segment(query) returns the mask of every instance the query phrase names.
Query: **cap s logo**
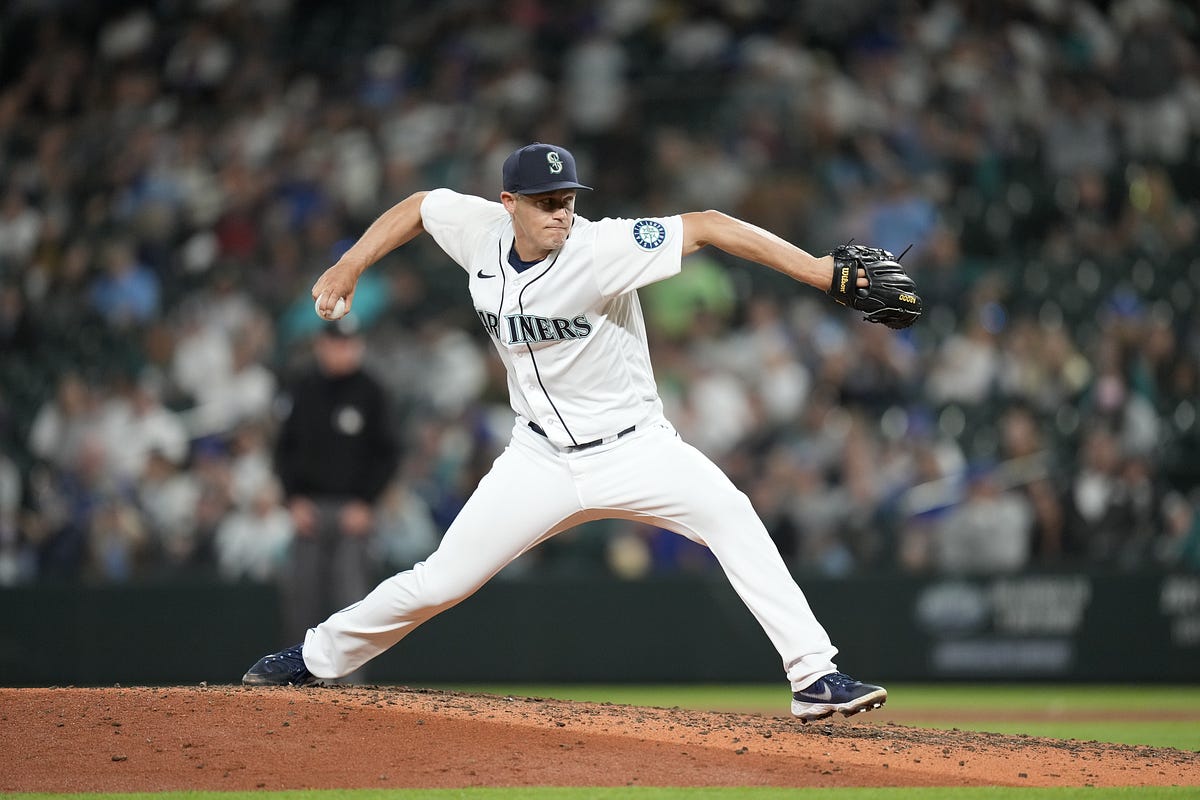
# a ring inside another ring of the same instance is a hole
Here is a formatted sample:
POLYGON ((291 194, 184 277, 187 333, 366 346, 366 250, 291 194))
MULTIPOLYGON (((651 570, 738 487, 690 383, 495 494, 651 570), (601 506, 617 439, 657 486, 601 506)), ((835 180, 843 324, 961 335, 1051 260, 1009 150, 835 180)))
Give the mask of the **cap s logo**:
POLYGON ((548 152, 546 157, 548 162, 550 174, 558 174, 562 172, 563 166, 558 153, 554 151, 548 152))
POLYGON ((660 223, 654 220, 640 220, 634 224, 633 231, 634 240, 640 247, 646 250, 653 250, 662 244, 665 240, 666 234, 665 227, 660 223))

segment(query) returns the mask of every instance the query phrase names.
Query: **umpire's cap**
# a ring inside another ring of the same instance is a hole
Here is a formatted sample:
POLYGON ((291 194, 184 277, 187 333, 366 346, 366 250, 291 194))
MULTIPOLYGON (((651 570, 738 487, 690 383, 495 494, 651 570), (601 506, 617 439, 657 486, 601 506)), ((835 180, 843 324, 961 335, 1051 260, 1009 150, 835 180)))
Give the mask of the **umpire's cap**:
POLYGON ((575 160, 569 151, 559 146, 541 143, 533 143, 518 149, 508 156, 503 165, 503 191, 520 194, 534 194, 562 189, 591 189, 591 187, 578 183, 575 160))

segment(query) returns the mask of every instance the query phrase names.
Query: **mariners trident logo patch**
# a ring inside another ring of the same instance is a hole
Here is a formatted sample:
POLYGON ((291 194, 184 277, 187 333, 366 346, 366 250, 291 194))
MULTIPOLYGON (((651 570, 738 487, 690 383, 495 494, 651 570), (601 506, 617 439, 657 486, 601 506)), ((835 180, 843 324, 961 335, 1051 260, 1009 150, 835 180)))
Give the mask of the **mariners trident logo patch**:
POLYGON ((648 250, 654 249, 661 245, 665 239, 666 233, 664 226, 659 222, 652 220, 640 220, 634 224, 633 233, 636 243, 642 248, 648 250))

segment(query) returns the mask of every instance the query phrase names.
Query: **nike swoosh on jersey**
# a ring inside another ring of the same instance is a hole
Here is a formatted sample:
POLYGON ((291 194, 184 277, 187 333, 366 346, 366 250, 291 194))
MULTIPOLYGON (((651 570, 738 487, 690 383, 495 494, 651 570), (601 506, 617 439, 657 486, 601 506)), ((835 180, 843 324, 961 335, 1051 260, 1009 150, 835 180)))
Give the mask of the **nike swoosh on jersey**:
POLYGON ((485 274, 481 269, 477 271, 477 277, 483 279, 495 277, 495 274, 485 274))

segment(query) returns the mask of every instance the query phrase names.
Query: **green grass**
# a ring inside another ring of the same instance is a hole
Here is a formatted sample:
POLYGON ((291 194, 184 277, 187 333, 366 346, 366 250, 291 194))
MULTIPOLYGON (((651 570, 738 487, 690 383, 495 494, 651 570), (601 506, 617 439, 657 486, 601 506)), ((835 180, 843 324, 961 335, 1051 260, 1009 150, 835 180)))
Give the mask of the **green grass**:
POLYGON ((904 723, 922 727, 947 729, 955 727, 965 730, 973 730, 1004 734, 1023 734, 1040 737, 1172 748, 1189 751, 1200 751, 1200 725, 1197 721, 1121 722, 1020 722, 984 721, 968 724, 939 721, 935 716, 928 719, 915 719, 904 723))
MULTIPOLYGON (((1188 686, 1033 685, 952 684, 939 686, 889 683, 888 708, 1026 710, 1101 710, 1111 707, 1116 697, 1124 709, 1171 709, 1200 713, 1200 684, 1188 686)), ((547 685, 479 685, 447 685, 439 688, 478 692, 614 703, 702 709, 783 712, 787 709, 788 695, 786 687, 780 684, 733 684, 717 685, 695 684, 631 685, 615 684, 547 685)))
MULTIPOLYGON (((891 684, 887 707, 873 714, 880 719, 898 718, 906 724, 945 729, 953 728, 1044 737, 1174 748, 1200 752, 1200 686, 1000 685, 955 684, 940 686, 891 684), (1140 719, 1104 718, 1104 711, 1117 705, 1119 713, 1161 711, 1166 719, 1140 719), (1088 714, 1087 719, 1070 719, 1071 714, 1088 714), (1013 714, 1028 714, 1028 718, 1013 720, 1013 714)), ((523 685, 443 687, 474 692, 689 709, 787 714, 788 693, 781 685, 680 685, 523 685)))
POLYGON ((1179 800, 1196 797, 1193 787, 1024 789, 1020 788, 978 787, 813 789, 779 788, 708 788, 692 789, 645 787, 621 788, 528 788, 428 789, 425 790, 321 790, 266 792, 171 792, 155 794, 90 794, 86 795, 18 794, 6 796, 15 800, 47 800, 63 798, 86 798, 90 800, 269 800, 444 800, 742 800, 934 800, 1032 800, 1037 797, 1055 800, 1179 800))
POLYGON ((1116 701, 1125 711, 1168 709, 1200 713, 1200 684, 1187 686, 1169 685, 1146 686, 1080 685, 996 685, 958 684, 946 686, 902 685, 896 688, 893 700, 923 707, 963 707, 965 701, 980 709, 1085 710, 1094 711, 1111 708, 1116 701))
POLYGON ((1019 686, 936 686, 897 687, 889 700, 890 708, 905 711, 905 721, 910 724, 939 728, 955 727, 1001 733, 1167 747, 1200 752, 1200 686, 1019 686), (1150 715, 1161 712, 1163 719, 1121 719, 1117 713, 1150 715), (1031 718, 1015 721, 1006 716, 1016 713, 1027 713, 1031 718), (966 711, 977 716, 976 720, 964 721, 961 715, 966 711), (1114 703, 1119 704, 1110 719, 1104 719, 1105 711, 1114 708, 1114 703), (1068 719, 1073 714, 1088 714, 1088 719, 1068 719), (989 713, 997 714, 997 719, 987 719, 989 713))

